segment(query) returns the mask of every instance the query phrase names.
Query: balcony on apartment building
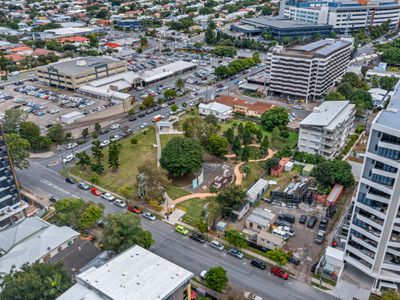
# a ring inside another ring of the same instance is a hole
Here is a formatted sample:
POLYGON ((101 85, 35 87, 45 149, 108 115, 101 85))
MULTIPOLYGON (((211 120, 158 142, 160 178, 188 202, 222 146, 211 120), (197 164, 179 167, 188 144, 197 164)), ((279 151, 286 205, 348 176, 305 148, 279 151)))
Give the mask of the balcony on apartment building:
POLYGON ((374 214, 369 212, 368 211, 361 208, 356 204, 355 213, 356 211, 355 217, 356 215, 357 220, 362 221, 365 225, 370 226, 373 232, 375 229, 379 231, 379 233, 383 230, 384 218, 381 218, 374 214))
MULTIPOLYGON (((382 230, 372 226, 362 220, 368 220, 369 219, 361 215, 357 214, 353 220, 351 227, 354 230, 362 234, 370 239, 376 241, 374 242, 379 242, 382 230)), ((375 226, 379 226, 376 223, 375 226)))
POLYGON ((398 151, 400 151, 400 137, 398 137, 384 133, 383 132, 380 140, 378 143, 378 147, 390 149, 398 151))
POLYGON ((362 269, 365 273, 369 273, 371 271, 372 265, 371 259, 367 257, 367 261, 360 257, 361 256, 365 257, 363 254, 351 246, 348 245, 346 248, 349 249, 349 246, 351 250, 346 252, 346 261, 353 265, 355 265, 360 269, 362 269), (360 256, 357 255, 361 254, 360 255, 360 256))
POLYGON ((377 161, 373 167, 372 169, 372 173, 384 176, 394 178, 395 180, 398 170, 397 168, 387 164, 377 161))
POLYGON ((391 196, 388 194, 375 188, 371 187, 369 187, 369 189, 366 194, 366 198, 377 201, 387 204, 389 204, 391 196))
POLYGON ((357 206, 368 212, 373 214, 383 219, 386 217, 386 213, 388 208, 388 204, 380 202, 375 200, 369 199, 365 193, 360 192, 357 199, 357 206))
POLYGON ((352 233, 351 237, 350 235, 350 240, 357 244, 358 244, 371 251, 376 252, 376 248, 377 248, 379 244, 375 241, 371 239, 360 233, 353 230, 352 233))

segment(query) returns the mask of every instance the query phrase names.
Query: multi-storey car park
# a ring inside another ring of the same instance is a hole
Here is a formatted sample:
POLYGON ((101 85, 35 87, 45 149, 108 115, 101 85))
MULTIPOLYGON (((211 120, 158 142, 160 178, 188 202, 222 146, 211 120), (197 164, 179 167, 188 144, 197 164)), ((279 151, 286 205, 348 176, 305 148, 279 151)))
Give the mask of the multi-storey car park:
POLYGON ((399 179, 400 155, 400 81, 396 87, 389 106, 378 114, 372 123, 367 149, 365 155, 362 174, 359 185, 353 211, 348 239, 345 251, 345 261, 374 279, 373 289, 377 291, 387 288, 398 288, 400 284, 400 183, 399 179))
POLYGON ((306 101, 320 99, 333 87, 336 80, 344 74, 350 59, 352 47, 352 43, 345 40, 340 40, 324 39, 304 45, 287 48, 280 46, 275 47, 267 53, 266 64, 267 65, 266 72, 269 79, 269 91, 273 94, 278 94, 285 97, 305 99, 306 101))

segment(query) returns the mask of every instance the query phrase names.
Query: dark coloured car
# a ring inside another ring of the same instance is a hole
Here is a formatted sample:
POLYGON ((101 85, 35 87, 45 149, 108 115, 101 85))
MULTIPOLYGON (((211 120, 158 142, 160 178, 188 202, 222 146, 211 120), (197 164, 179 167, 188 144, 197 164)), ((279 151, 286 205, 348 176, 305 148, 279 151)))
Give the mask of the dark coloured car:
POLYGON ((76 180, 72 177, 66 177, 66 182, 70 183, 71 184, 75 184, 76 182, 76 180))
POLYGON ((133 116, 129 118, 129 121, 132 122, 138 119, 137 118, 136 116, 133 116))
POLYGON ((291 228, 292 224, 287 221, 282 219, 279 219, 274 223, 278 226, 289 227, 291 228))
POLYGON ((329 219, 325 217, 324 217, 320 220, 319 229, 320 230, 326 231, 328 225, 329 219))
POLYGON ((292 257, 289 257, 288 261, 293 264, 295 265, 299 265, 300 263, 300 259, 294 256, 290 256, 292 257))
POLYGON ((278 216, 278 220, 283 220, 288 222, 292 224, 295 222, 295 216, 288 214, 281 214, 278 216))
POLYGON ((201 234, 196 233, 192 233, 190 236, 190 238, 194 240, 195 241, 202 243, 206 242, 205 241, 205 240, 201 234))
POLYGON ((141 118, 145 116, 145 113, 141 113, 137 116, 139 116, 139 118, 141 118))
POLYGON ((318 219, 317 217, 313 216, 311 217, 310 217, 307 223, 307 227, 312 228, 314 228, 318 219))
POLYGON ((266 269, 266 265, 262 260, 256 259, 254 258, 253 260, 252 258, 251 265, 260 269, 264 270, 266 269))
POLYGON ((175 104, 175 102, 173 101, 169 101, 168 104, 170 106, 175 104))
POLYGON ((60 199, 58 197, 54 196, 53 196, 49 198, 49 201, 53 203, 55 203, 60 199))
POLYGON ((299 223, 301 224, 305 224, 307 220, 307 216, 305 215, 301 215, 299 219, 299 223))
POLYGON ((100 130, 100 134, 102 135, 106 134, 110 132, 110 130, 106 128, 107 129, 104 129, 100 130))

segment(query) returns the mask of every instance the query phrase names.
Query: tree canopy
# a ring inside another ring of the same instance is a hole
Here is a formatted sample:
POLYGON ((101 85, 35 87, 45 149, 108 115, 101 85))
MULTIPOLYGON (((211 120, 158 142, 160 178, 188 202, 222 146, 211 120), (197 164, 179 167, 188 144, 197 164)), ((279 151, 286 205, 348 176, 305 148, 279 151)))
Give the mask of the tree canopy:
POLYGON ((29 167, 29 163, 28 159, 30 155, 29 149, 30 150, 31 148, 30 143, 19 135, 15 133, 11 133, 9 134, 5 134, 5 140, 13 162, 14 166, 20 169, 24 169, 29 167))
POLYGON ((246 192, 243 190, 238 186, 234 185, 229 185, 231 186, 226 187, 222 192, 217 195, 216 199, 219 204, 220 204, 222 213, 225 216, 229 217, 231 214, 232 210, 239 209, 243 204, 246 199, 246 192))
POLYGON ((116 251, 114 252, 119 253, 135 245, 138 245, 147 249, 154 243, 151 232, 145 230, 141 227, 140 223, 140 219, 138 216, 134 216, 129 212, 125 212, 121 214, 111 214, 106 217, 106 223, 103 229, 103 237, 101 241, 102 246, 104 249, 116 251))
MULTIPOLYGON (((157 168, 157 165, 151 161, 147 161, 138 167, 138 174, 144 174, 146 180, 144 186, 145 194, 144 196, 145 200, 154 200, 161 201, 163 198, 163 193, 171 184, 171 183, 167 176, 169 174, 165 170, 157 168)), ((138 182, 137 187, 138 189, 138 182)))
POLYGON ((228 148, 227 150, 228 144, 228 140, 224 137, 219 136, 219 135, 214 134, 209 137, 206 150, 211 154, 216 156, 220 158, 223 158, 228 152, 228 148))
POLYGON ((262 114, 261 119, 261 123, 264 128, 269 131, 271 131, 276 127, 286 127, 289 121, 287 109, 282 107, 275 107, 271 109, 270 109, 262 114))
POLYGON ((216 291, 221 292, 227 287, 228 281, 227 272, 220 266, 216 266, 218 267, 213 267, 208 270, 205 276, 205 278, 206 286, 216 291))
POLYGON ((5 133, 12 133, 16 132, 19 125, 25 120, 26 116, 25 112, 23 111, 24 110, 11 108, 6 110, 5 111, 3 126, 3 129, 5 133))
POLYGON ((65 291, 72 285, 71 279, 66 271, 61 264, 35 263, 37 264, 30 265, 26 264, 22 266, 20 270, 11 272, 10 274, 5 274, 1 286, 0 299, 27 300, 51 300, 55 299, 65 291))
POLYGON ((335 159, 336 160, 326 161, 321 163, 314 167, 312 174, 316 179, 318 183, 325 187, 332 187, 336 183, 341 184, 345 187, 350 187, 356 182, 352 173, 351 165, 347 162, 341 160, 335 159))
POLYGON ((168 143, 162 151, 160 161, 161 167, 168 171, 171 175, 175 177, 200 170, 202 164, 203 148, 199 142, 191 138, 180 137, 176 137, 169 141, 168 143))

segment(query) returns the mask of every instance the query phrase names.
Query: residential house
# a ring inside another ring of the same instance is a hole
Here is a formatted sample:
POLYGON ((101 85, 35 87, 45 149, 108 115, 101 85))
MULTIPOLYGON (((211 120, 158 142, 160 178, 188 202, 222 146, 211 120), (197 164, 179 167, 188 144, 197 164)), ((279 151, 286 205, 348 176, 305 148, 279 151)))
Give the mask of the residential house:
POLYGON ((27 56, 32 54, 33 50, 31 47, 25 46, 20 46, 13 48, 9 49, 9 52, 11 52, 11 54, 17 54, 23 56, 27 56))
POLYGON ((62 37, 57 39, 57 41, 61 44, 72 44, 77 47, 81 46, 82 45, 86 45, 90 42, 89 38, 84 37, 80 36, 71 36, 69 37, 62 37))
POLYGON ((232 108, 229 106, 215 102, 210 102, 212 103, 200 103, 199 106, 199 114, 205 116, 212 115, 216 117, 221 121, 225 121, 229 119, 232 115, 232 108))
POLYGON ((261 117, 262 114, 275 106, 275 105, 257 101, 253 102, 249 102, 245 100, 239 98, 221 95, 214 100, 217 102, 231 107, 235 113, 243 114, 243 115, 251 117, 261 117))
POLYGON ((74 243, 75 240, 79 238, 79 233, 69 227, 65 226, 60 227, 51 224, 37 217, 28 217, 0 232, 0 252, 2 255, 0 258, 0 273, 9 273, 12 268, 19 269, 23 264, 28 263, 45 262, 74 243))

